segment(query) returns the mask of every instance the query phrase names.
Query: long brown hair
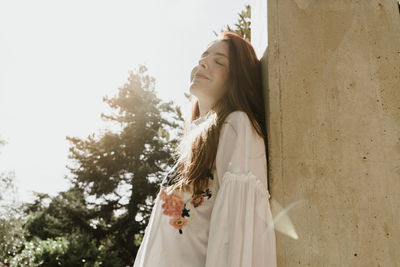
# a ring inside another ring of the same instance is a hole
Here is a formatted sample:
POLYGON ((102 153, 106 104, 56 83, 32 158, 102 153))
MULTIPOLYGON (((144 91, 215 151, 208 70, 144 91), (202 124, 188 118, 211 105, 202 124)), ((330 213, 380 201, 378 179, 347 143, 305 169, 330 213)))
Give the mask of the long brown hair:
POLYGON ((225 95, 218 100, 205 116, 206 126, 201 128, 194 137, 189 135, 189 128, 192 122, 200 117, 200 112, 197 98, 191 95, 191 101, 192 107, 190 116, 185 120, 184 135, 177 149, 175 156, 179 165, 179 175, 175 176, 173 184, 166 188, 167 191, 171 191, 178 187, 186 191, 191 191, 195 194, 202 192, 209 186, 208 182, 210 177, 210 173, 215 167, 215 160, 221 127, 225 119, 232 111, 239 110, 244 111, 248 116, 253 126, 261 137, 263 137, 267 148, 267 135, 265 119, 265 107, 262 83, 261 68, 261 63, 257 57, 251 43, 237 34, 229 31, 221 31, 217 38, 229 44, 229 60, 228 89, 225 95))

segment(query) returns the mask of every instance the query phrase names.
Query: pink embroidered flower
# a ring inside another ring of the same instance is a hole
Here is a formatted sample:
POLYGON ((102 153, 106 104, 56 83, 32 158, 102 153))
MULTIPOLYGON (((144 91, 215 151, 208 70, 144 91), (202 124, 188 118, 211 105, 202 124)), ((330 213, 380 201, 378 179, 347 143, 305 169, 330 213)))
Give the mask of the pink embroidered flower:
POLYGON ((201 205, 204 201, 204 196, 199 194, 195 195, 192 199, 190 203, 195 207, 197 207, 201 205))
POLYGON ((172 192, 169 196, 168 194, 163 196, 164 203, 162 205, 163 210, 163 214, 170 216, 180 216, 184 207, 184 202, 181 196, 174 192, 172 192))
POLYGON ((181 217, 174 217, 176 218, 172 218, 169 222, 173 227, 177 229, 181 229, 187 224, 187 220, 185 218, 181 217))

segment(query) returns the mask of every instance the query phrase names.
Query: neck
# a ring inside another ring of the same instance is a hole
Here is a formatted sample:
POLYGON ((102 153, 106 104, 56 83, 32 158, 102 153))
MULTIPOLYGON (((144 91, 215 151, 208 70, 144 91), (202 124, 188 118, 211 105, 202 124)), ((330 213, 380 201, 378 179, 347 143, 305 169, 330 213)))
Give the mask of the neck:
POLYGON ((202 105, 199 101, 198 105, 199 104, 200 117, 204 117, 206 114, 206 113, 210 111, 211 107, 212 106, 202 103, 202 105))

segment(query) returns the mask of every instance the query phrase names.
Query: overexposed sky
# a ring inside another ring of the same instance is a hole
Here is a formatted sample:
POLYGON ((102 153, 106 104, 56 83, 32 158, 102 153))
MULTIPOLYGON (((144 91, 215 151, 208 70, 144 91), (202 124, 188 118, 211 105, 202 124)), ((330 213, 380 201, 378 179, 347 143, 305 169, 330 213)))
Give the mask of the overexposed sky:
POLYGON ((148 67, 148 73, 156 78, 156 88, 159 97, 166 101, 173 100, 184 108, 186 101, 183 92, 189 92, 189 82, 190 72, 208 43, 216 38, 213 31, 218 32, 228 24, 232 27, 237 21, 239 12, 252 1, 228 0, 203 0, 135 1, 0 1, 0 138, 8 143, 0 148, 0 171, 15 171, 20 201, 32 201, 32 191, 54 194, 69 187, 64 176, 69 174, 67 169, 69 144, 65 136, 85 137, 111 125, 101 120, 100 113, 109 113, 109 108, 102 100, 103 96, 115 96, 118 88, 126 82, 130 71, 142 63, 148 67))

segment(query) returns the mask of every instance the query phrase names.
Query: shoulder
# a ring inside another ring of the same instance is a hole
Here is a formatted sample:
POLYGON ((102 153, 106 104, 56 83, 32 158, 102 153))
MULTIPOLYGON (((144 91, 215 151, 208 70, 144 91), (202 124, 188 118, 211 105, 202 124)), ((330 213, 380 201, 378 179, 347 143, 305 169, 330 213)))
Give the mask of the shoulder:
POLYGON ((246 112, 240 110, 237 110, 233 111, 226 117, 225 122, 237 123, 240 122, 249 121, 249 118, 246 112))
POLYGON ((230 124, 234 129, 239 129, 245 127, 249 127, 251 126, 251 122, 246 112, 240 110, 236 110, 232 112, 225 118, 224 123, 230 124))
POLYGON ((243 111, 239 110, 235 110, 228 115, 224 121, 225 125, 221 126, 227 130, 224 131, 229 132, 234 132, 234 135, 239 138, 243 138, 255 140, 260 139, 264 140, 264 139, 257 131, 253 123, 247 113, 243 111))
POLYGON ((222 146, 231 147, 235 147, 238 149, 235 151, 241 151, 243 155, 248 155, 249 157, 256 158, 265 153, 265 146, 264 139, 259 135, 254 127, 250 118, 247 113, 243 111, 236 110, 227 115, 222 126, 221 131, 222 146))

